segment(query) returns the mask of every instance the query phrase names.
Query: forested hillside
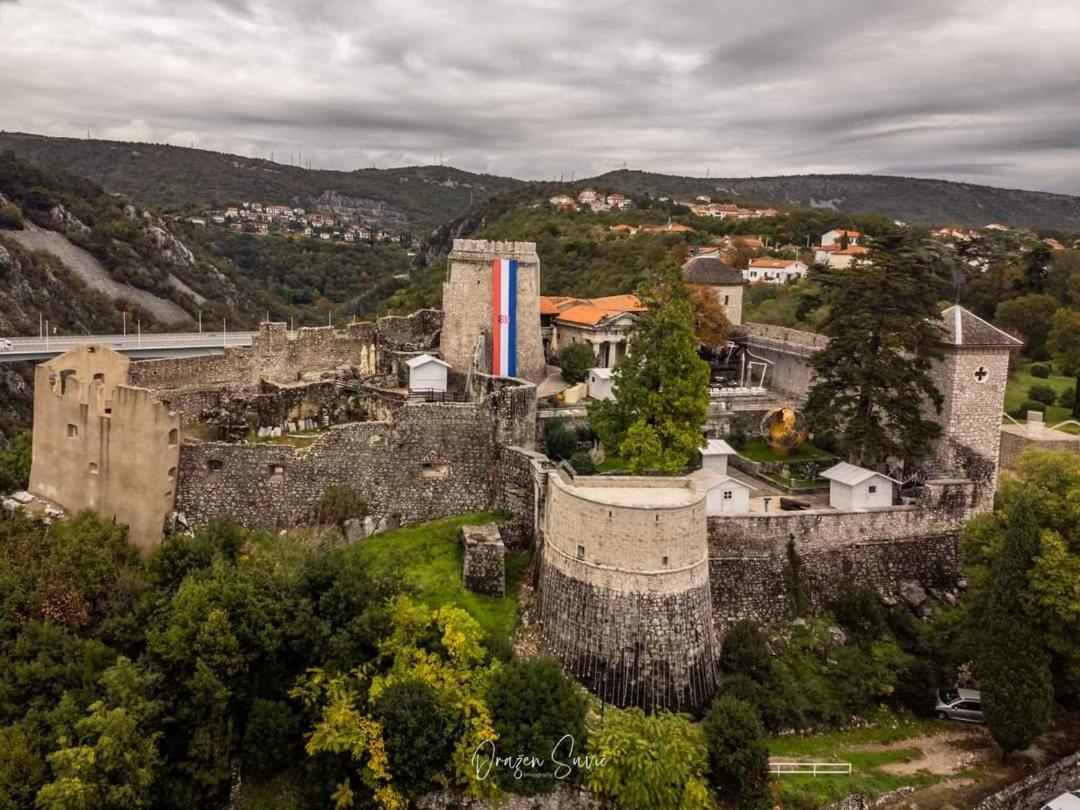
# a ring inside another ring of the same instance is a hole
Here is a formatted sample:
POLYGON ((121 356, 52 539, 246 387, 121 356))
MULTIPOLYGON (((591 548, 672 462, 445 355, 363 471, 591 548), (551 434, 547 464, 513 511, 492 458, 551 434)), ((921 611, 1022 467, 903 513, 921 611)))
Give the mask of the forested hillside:
POLYGON ((23 157, 85 177, 109 190, 126 194, 141 203, 168 212, 183 212, 249 200, 302 206, 311 209, 344 205, 364 210, 378 227, 407 227, 420 237, 496 192, 519 185, 521 181, 489 175, 479 175, 447 167, 432 166, 348 171, 309 170, 285 164, 286 155, 276 155, 278 162, 170 145, 58 138, 16 133, 0 133, 0 151, 11 149, 23 157))
POLYGON ((620 170, 589 179, 586 183, 630 195, 668 196, 686 198, 704 195, 723 201, 737 201, 741 204, 762 204, 805 206, 855 212, 873 212, 906 221, 935 225, 964 225, 978 227, 993 223, 1040 229, 1080 230, 1080 197, 1013 189, 1004 189, 942 180, 870 175, 804 175, 752 178, 694 178, 625 170, 620 170))

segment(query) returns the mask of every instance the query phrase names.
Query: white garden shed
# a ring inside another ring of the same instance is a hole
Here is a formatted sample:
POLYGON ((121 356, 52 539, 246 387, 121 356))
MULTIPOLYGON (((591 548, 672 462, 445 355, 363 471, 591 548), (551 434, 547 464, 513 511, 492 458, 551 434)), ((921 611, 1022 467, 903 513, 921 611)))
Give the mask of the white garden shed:
POLYGON ((427 354, 423 354, 406 360, 409 371, 409 392, 426 392, 431 391, 445 393, 447 389, 447 377, 450 366, 447 362, 427 354))
POLYGON ((598 400, 615 400, 613 372, 611 368, 594 368, 589 370, 588 385, 588 396, 593 399, 598 400))
POLYGON ((749 503, 751 487, 727 475, 704 468, 688 475, 698 492, 703 492, 706 496, 706 516, 725 514, 743 514, 749 512, 749 503))
POLYGON ((717 473, 726 475, 728 470, 728 458, 737 452, 725 441, 721 439, 710 439, 705 447, 701 451, 703 468, 717 473))
POLYGON ((858 510, 893 506, 893 487, 901 482, 881 473, 845 462, 841 462, 821 473, 821 477, 830 481, 830 507, 840 510, 858 510))

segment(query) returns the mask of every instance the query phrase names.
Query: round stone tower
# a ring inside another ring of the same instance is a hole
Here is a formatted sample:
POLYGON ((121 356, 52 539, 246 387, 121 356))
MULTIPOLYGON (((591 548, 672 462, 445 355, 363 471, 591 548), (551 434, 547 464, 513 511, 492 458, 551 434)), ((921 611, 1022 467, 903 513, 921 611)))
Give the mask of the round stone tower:
POLYGON ((636 705, 648 710, 694 711, 706 705, 716 689, 716 642, 710 597, 705 500, 685 479, 639 478, 569 478, 560 471, 548 475, 538 600, 541 634, 568 671, 604 700, 620 706, 636 705))
POLYGON ((538 383, 544 379, 546 371, 540 328, 539 299, 539 281, 540 265, 535 243, 455 239, 449 257, 448 275, 443 287, 444 320, 439 347, 443 357, 457 371, 466 372, 471 368, 479 346, 480 371, 493 372, 493 357, 504 359, 501 369, 496 362, 494 372, 498 376, 513 376, 538 383))

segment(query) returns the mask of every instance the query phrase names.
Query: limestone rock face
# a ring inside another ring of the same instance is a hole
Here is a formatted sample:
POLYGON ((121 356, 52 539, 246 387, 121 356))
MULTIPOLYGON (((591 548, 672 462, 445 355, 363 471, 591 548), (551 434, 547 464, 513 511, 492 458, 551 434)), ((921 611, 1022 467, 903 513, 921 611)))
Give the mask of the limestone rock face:
POLYGON ((899 591, 901 597, 906 604, 913 609, 918 608, 927 600, 928 596, 926 591, 919 582, 912 580, 901 583, 899 591))

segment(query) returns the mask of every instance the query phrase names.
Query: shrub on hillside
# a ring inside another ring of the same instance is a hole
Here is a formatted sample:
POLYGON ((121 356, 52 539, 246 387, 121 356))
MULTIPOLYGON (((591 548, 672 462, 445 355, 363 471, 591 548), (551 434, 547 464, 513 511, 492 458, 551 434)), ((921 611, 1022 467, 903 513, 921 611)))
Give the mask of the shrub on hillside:
POLYGON ((723 671, 731 675, 742 674, 760 683, 764 683, 772 668, 772 661, 765 638, 755 623, 748 620, 740 620, 734 624, 723 639, 720 658, 720 665, 723 671))
POLYGON ((556 460, 567 460, 571 458, 577 449, 577 443, 576 434, 568 430, 563 419, 555 419, 545 424, 544 435, 544 444, 547 455, 556 460))
POLYGON ((1076 402, 1076 389, 1071 387, 1060 393, 1058 397, 1058 405, 1071 411, 1074 407, 1076 402))
POLYGON ((10 202, 0 207, 0 229, 22 230, 24 226, 23 214, 18 205, 10 202))
MULTIPOLYGON (((497 747, 500 756, 534 756, 549 761, 569 762, 572 748, 574 755, 583 753, 585 742, 585 716, 587 703, 582 689, 565 675, 557 661, 550 657, 511 661, 493 677, 487 699, 493 725, 499 736, 497 747), (552 757, 557 745, 559 756, 552 757)), ((496 778, 501 786, 513 792, 529 795, 552 790, 560 783, 554 776, 516 779, 511 770, 503 768, 496 771, 496 778)))
POLYGON ((334 525, 341 528, 347 520, 366 517, 369 513, 368 505, 358 491, 351 487, 343 485, 336 485, 327 488, 319 502, 317 520, 324 525, 334 525))
POLYGON ((710 783, 723 802, 740 807, 750 806, 764 796, 767 790, 769 752, 764 740, 761 721, 755 708, 749 703, 729 694, 721 696, 714 701, 702 724, 708 748, 710 783))
POLYGON ((873 640, 879 637, 885 628, 886 614, 876 593, 869 588, 847 585, 831 606, 833 614, 840 625, 854 635, 864 640, 873 640))
POLYGON ((1037 384, 1030 387, 1028 393, 1029 399, 1034 400, 1049 405, 1054 404, 1057 394, 1054 388, 1048 385, 1037 384))
POLYGON ((440 706, 436 692, 427 684, 417 681, 405 681, 388 686, 380 695, 374 706, 375 715, 383 724, 383 738, 395 787, 409 797, 416 797, 435 788, 435 778, 447 763, 451 751, 453 735, 450 725, 440 706))
POLYGON ((899 703, 918 717, 932 717, 936 703, 936 685, 940 683, 938 671, 931 662, 921 659, 914 659, 897 673, 894 696, 899 703))
POLYGON ((1029 399, 1022 402, 1015 410, 1012 415, 1017 418, 1024 419, 1028 411, 1036 411, 1042 413, 1046 411, 1046 404, 1035 400, 1029 399))
POLYGON ((573 454, 570 460, 571 465, 577 474, 582 475, 593 475, 596 471, 596 466, 587 452, 578 451, 573 454))
POLYGON ((1046 364, 1036 363, 1031 365, 1030 369, 1030 373, 1032 377, 1044 379, 1048 378, 1050 374, 1050 367, 1046 364))
POLYGON ((563 379, 570 385, 582 382, 587 378, 589 370, 596 366, 597 358, 591 346, 586 343, 572 343, 562 349, 557 358, 557 364, 561 367, 563 379))

